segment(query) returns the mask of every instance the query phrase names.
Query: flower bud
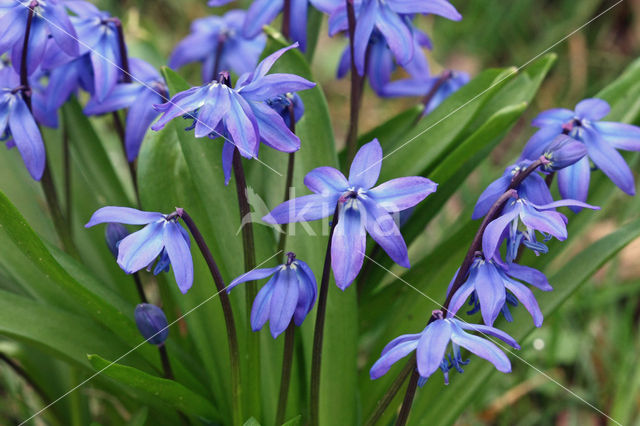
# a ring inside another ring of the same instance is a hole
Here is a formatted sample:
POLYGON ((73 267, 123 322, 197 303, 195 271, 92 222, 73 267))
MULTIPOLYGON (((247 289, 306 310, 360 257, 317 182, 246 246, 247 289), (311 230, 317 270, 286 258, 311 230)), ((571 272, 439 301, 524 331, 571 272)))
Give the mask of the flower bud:
POLYGON ((150 343, 159 346, 163 345, 167 338, 169 333, 167 320, 163 310, 154 305, 146 303, 137 304, 134 315, 136 324, 142 336, 150 343))
POLYGON ((554 172, 572 165, 583 158, 587 154, 587 150, 584 144, 566 135, 560 135, 554 139, 545 152, 544 157, 548 159, 549 163, 544 166, 545 170, 552 172, 554 172))
POLYGON ((117 223, 108 223, 106 228, 105 235, 105 239, 108 247, 111 252, 116 259, 118 255, 118 246, 121 240, 128 236, 129 232, 126 227, 121 224, 117 223))

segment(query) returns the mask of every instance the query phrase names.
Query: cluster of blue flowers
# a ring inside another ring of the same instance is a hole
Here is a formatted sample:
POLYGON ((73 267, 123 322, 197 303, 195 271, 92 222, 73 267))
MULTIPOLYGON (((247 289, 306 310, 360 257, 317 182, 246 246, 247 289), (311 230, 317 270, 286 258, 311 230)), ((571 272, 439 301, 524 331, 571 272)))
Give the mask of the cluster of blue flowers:
MULTIPOLYGON (((470 79, 465 73, 449 71, 432 77, 422 49, 430 46, 430 39, 412 24, 416 15, 433 14, 455 21, 462 17, 447 0, 355 0, 348 4, 343 0, 291 0, 288 18, 293 44, 259 60, 267 40, 261 28, 275 19, 284 7, 284 0, 255 0, 248 11, 235 10, 194 21, 190 33, 175 49, 168 64, 175 68, 191 62, 201 62, 203 85, 169 96, 167 86, 155 68, 140 59, 128 58, 120 21, 85 1, 35 1, 0 0, 0 55, 7 54, 0 67, 0 135, 19 150, 32 177, 40 180, 46 164, 45 149, 38 125, 57 127, 57 110, 81 89, 91 96, 83 111, 90 116, 128 109, 124 143, 128 161, 134 162, 149 126, 156 132, 175 119, 193 120, 188 129, 198 138, 223 138, 222 160, 226 184, 230 179, 235 153, 249 159, 259 157, 260 142, 285 154, 297 151, 302 145, 292 126, 306 112, 298 92, 313 88, 316 84, 294 74, 269 73, 276 62, 290 49, 307 47, 306 16, 309 4, 328 14, 330 35, 350 30, 349 6, 354 8, 353 51, 347 48, 337 73, 342 77, 353 64, 358 74, 367 76, 373 89, 382 97, 431 95, 424 108, 427 113, 470 79), (398 65, 404 67, 410 77, 394 81, 391 76, 398 65)), ((567 206, 574 211, 597 208, 586 203, 592 164, 629 195, 634 193, 635 184, 630 169, 616 149, 640 151, 640 127, 603 121, 610 109, 606 101, 588 98, 577 105, 576 110, 556 109, 541 113, 532 123, 539 129, 527 144, 519 160, 481 194, 472 216, 484 219, 477 238, 451 283, 442 309, 434 312, 422 333, 399 336, 387 345, 369 372, 373 380, 382 376, 400 359, 416 351, 416 368, 423 382, 439 368, 447 377, 452 368, 462 373, 462 348, 493 363, 500 372, 511 371, 509 359, 487 336, 494 336, 514 348, 520 348, 513 338, 493 326, 500 314, 511 321, 509 306, 523 305, 538 328, 544 320, 531 286, 542 291, 553 290, 543 273, 518 263, 522 249, 546 254, 548 240, 566 240, 568 218, 556 209, 567 206), (473 313, 480 311, 484 325, 466 323, 457 313, 468 301, 473 313), (561 200, 554 201, 545 177, 556 174, 561 200)), ((398 220, 398 214, 417 205, 437 189, 437 184, 422 176, 404 177, 377 184, 383 159, 382 145, 375 139, 358 149, 347 176, 333 167, 320 167, 308 172, 303 182, 313 193, 281 203, 262 219, 268 224, 285 224, 333 217, 328 259, 338 288, 345 291, 359 275, 366 255, 367 233, 399 266, 410 268, 409 254, 398 220)), ((186 293, 194 282, 190 235, 182 225, 182 209, 166 214, 110 205, 97 210, 85 227, 107 223, 106 239, 120 267, 129 274, 145 269, 158 273, 172 270, 181 293, 186 293), (120 224, 145 226, 132 234, 120 224)), ((250 320, 253 331, 261 330, 268 320, 275 339, 293 323, 300 326, 318 299, 316 276, 306 263, 288 252, 285 263, 277 267, 251 270, 230 282, 227 291, 242 283, 270 278, 255 298, 250 320)), ((165 316, 153 305, 139 305, 134 316, 142 334, 153 343, 161 346, 167 337, 165 316)), ((210 6, 221 6, 232 0, 209 0, 210 6)))

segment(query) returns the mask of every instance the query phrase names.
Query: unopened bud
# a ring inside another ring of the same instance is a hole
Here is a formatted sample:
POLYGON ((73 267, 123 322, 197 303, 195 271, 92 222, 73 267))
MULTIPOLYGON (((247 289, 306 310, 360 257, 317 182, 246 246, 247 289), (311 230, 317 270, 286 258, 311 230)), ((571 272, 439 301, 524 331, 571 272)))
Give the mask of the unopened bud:
POLYGON ((549 163, 544 166, 545 170, 554 172, 570 166, 582 159, 587 154, 587 150, 584 144, 566 135, 560 135, 554 139, 545 152, 544 157, 548 159, 549 163))
POLYGON ((118 248, 120 241, 130 234, 126 227, 121 224, 117 223, 108 223, 106 227, 105 235, 105 239, 108 247, 111 252, 116 259, 118 255, 118 248))
POLYGON ((136 324, 138 329, 144 338, 150 343, 159 346, 163 345, 167 338, 169 333, 167 320, 163 310, 154 305, 146 303, 137 304, 134 315, 136 324))

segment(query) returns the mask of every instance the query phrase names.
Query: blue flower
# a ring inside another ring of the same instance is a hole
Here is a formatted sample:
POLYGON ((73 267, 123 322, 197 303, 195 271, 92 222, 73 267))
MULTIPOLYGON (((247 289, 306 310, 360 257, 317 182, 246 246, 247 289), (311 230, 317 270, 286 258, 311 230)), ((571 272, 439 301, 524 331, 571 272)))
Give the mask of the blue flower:
POLYGON ((28 14, 31 3, 35 3, 34 12, 29 38, 29 45, 27 51, 27 71, 30 76, 43 61, 48 45, 53 45, 67 55, 73 57, 79 55, 79 48, 76 31, 73 26, 65 8, 66 4, 58 0, 35 1, 29 0, 9 0, 0 3, 0 55, 9 51, 15 71, 19 72, 22 54, 28 14))
POLYGON ((195 137, 217 137, 224 135, 226 140, 223 150, 223 167, 227 183, 230 177, 233 152, 236 147, 240 154, 247 158, 257 158, 260 141, 277 150, 284 152, 296 152, 300 146, 300 139, 291 132, 282 117, 267 104, 268 100, 278 96, 312 88, 316 84, 296 75, 279 73, 267 74, 278 58, 288 50, 298 46, 294 44, 272 54, 259 63, 253 72, 243 74, 238 80, 234 89, 228 85, 228 74, 221 73, 222 82, 214 81, 204 86, 191 88, 172 97, 170 101, 154 107, 163 114, 151 128, 156 131, 161 129, 173 118, 185 116, 194 120, 195 137))
POLYGON ((139 59, 134 58, 130 60, 133 83, 120 83, 116 85, 103 101, 99 101, 95 96, 91 99, 84 109, 85 114, 90 115, 103 114, 128 108, 125 136, 125 144, 127 157, 130 162, 134 161, 137 156, 146 131, 159 114, 153 106, 166 100, 168 96, 168 90, 160 74, 149 64, 139 59))
POLYGON ((257 331, 261 329, 269 319, 271 335, 275 338, 287 329, 293 317, 296 326, 301 326, 304 320, 313 307, 316 298, 317 288, 315 276, 312 271, 306 263, 297 259, 294 253, 287 253, 288 259, 286 263, 272 268, 260 269, 255 269, 240 276, 233 280, 227 288, 228 292, 241 283, 262 279, 272 276, 258 293, 254 301, 250 318, 252 330, 257 331))
POLYGON ((137 327, 143 337, 150 343, 158 346, 162 346, 168 337, 169 327, 165 314, 159 307, 148 303, 137 304, 134 312, 134 316, 137 327))
POLYGON ((176 46, 169 59, 169 66, 175 69, 192 62, 202 62, 201 74, 203 83, 209 82, 216 79, 218 71, 229 70, 238 74, 242 74, 253 71, 266 44, 266 37, 263 33, 252 37, 245 37, 241 31, 245 21, 246 12, 239 10, 231 10, 223 16, 211 16, 194 20, 191 26, 191 33, 176 46))
POLYGON ((538 205, 522 197, 510 199, 505 206, 501 216, 492 221, 487 225, 482 238, 482 250, 486 259, 499 259, 499 247, 504 238, 508 238, 508 252, 513 253, 506 259, 511 260, 516 252, 520 243, 526 241, 532 242, 535 250, 536 239, 535 230, 548 236, 552 236, 561 241, 567 238, 566 224, 568 220, 564 215, 556 211, 555 208, 564 206, 568 207, 572 206, 597 210, 601 209, 576 200, 562 200, 542 205, 538 205), (518 229, 520 221, 524 225, 525 231, 521 233, 518 229))
MULTIPOLYGON (((388 90, 395 83, 390 83, 392 74, 396 67, 394 56, 388 45, 386 40, 380 31, 374 28, 369 41, 369 49, 366 73, 370 84, 373 89, 380 97, 401 96, 405 95, 396 94, 388 90)), ((402 66, 412 75, 419 75, 423 78, 429 79, 429 69, 427 60, 422 50, 423 47, 431 48, 431 42, 426 34, 417 29, 412 27, 412 35, 415 53, 412 59, 402 66)), ((342 79, 349 72, 351 65, 350 47, 348 45, 343 52, 338 66, 337 77, 342 79)))
MULTIPOLYGON (((400 66, 408 63, 414 56, 414 46, 410 16, 414 14, 435 14, 456 21, 462 18, 455 8, 446 0, 427 0, 417 1, 395 0, 354 0, 354 6, 357 18, 354 37, 354 55, 356 68, 361 76, 365 72, 365 58, 370 37, 376 27, 384 37, 400 66)), ((311 1, 319 9, 331 13, 329 20, 329 30, 331 35, 348 29, 346 2, 341 0, 325 1, 311 1)))
POLYGON ((321 167, 313 170, 305 176, 304 183, 314 194, 290 200, 277 206, 271 213, 263 218, 266 223, 279 224, 315 220, 330 216, 339 204, 339 218, 331 241, 331 262, 336 283, 343 291, 352 283, 362 266, 366 248, 366 233, 368 232, 399 266, 409 267, 407 248, 399 229, 391 215, 414 206, 436 190, 437 185, 430 180, 422 177, 408 177, 393 179, 374 188, 380 173, 382 158, 382 150, 378 140, 374 139, 359 150, 352 163, 348 181, 341 172, 331 167, 321 167))
MULTIPOLYGON (((248 10, 243 29, 245 37, 252 38, 260 34, 264 25, 271 23, 282 10, 284 5, 284 0, 254 0, 248 10)), ((306 51, 307 35, 307 18, 308 0, 290 0, 290 35, 291 41, 299 43, 302 51, 306 51)))
POLYGON ((184 294, 191 288, 193 281, 193 263, 190 251, 190 242, 188 234, 178 222, 177 217, 154 212, 146 212, 131 208, 108 206, 97 210, 85 226, 87 228, 102 223, 118 223, 134 225, 147 225, 140 230, 130 234, 120 241, 118 248, 117 264, 127 273, 131 274, 143 269, 152 267, 154 261, 159 257, 154 273, 167 271, 170 264, 173 268, 174 275, 180 291, 184 294))
POLYGON ((392 365, 415 350, 416 354, 417 367, 422 383, 440 368, 445 374, 445 379, 448 383, 448 371, 452 366, 462 373, 461 365, 468 363, 462 361, 460 350, 461 347, 490 362, 500 371, 506 373, 511 372, 511 364, 506 355, 492 341, 465 332, 465 330, 476 331, 483 335, 496 337, 516 349, 520 348, 516 341, 509 335, 498 329, 489 326, 470 324, 454 318, 442 318, 440 312, 440 317, 429 324, 421 333, 404 335, 398 337, 390 342, 383 350, 380 357, 374 364, 370 370, 370 377, 374 380, 386 374, 392 365), (451 341, 453 356, 446 357, 445 352, 451 341))
POLYGON ((8 148, 16 146, 30 174, 34 180, 40 180, 44 171, 46 157, 45 148, 40 131, 33 116, 22 97, 18 75, 9 67, 1 67, 0 72, 0 141, 8 140, 8 148))
POLYGON ((517 280, 522 280, 544 291, 553 290, 544 274, 532 268, 512 263, 504 266, 497 262, 477 257, 474 261, 466 281, 456 292, 453 296, 448 309, 454 316, 471 294, 475 292, 476 299, 480 306, 484 323, 491 326, 502 310, 507 300, 508 292, 512 293, 524 306, 531 313, 535 327, 541 327, 543 317, 533 293, 525 286, 517 280))
MULTIPOLYGON (((506 168, 502 176, 487 187, 480 196, 476 204, 472 215, 472 219, 478 219, 486 215, 491 207, 508 189, 512 181, 517 175, 525 170, 532 162, 528 160, 523 160, 506 168)), ((518 188, 515 188, 522 197, 536 204, 544 205, 553 202, 550 191, 543 178, 538 174, 534 172, 525 178, 518 188)))
POLYGON ((283 119, 286 125, 291 129, 291 114, 290 107, 293 106, 293 114, 294 122, 298 122, 303 115, 305 111, 304 105, 299 95, 295 93, 288 93, 286 94, 277 96, 266 100, 266 104, 279 114, 283 119))
POLYGON ((109 249, 115 258, 117 259, 118 255, 118 248, 120 241, 129 235, 131 233, 122 224, 116 223, 108 223, 105 230, 105 240, 109 249))
MULTIPOLYGON (((93 94, 100 101, 104 100, 111 90, 118 82, 121 76, 121 59, 117 26, 121 24, 117 18, 113 18, 106 12, 100 10, 90 3, 82 1, 67 1, 63 4, 76 14, 71 20, 82 42, 80 46, 80 55, 88 55, 92 65, 94 78, 94 85, 93 94)), ((70 61, 74 58, 53 52, 51 62, 62 64, 70 61)))
POLYGON ((540 128, 528 142, 522 154, 522 158, 533 159, 538 158, 559 134, 567 134, 585 145, 588 155, 570 166, 558 171, 558 187, 562 197, 583 201, 587 200, 591 169, 589 159, 600 169, 621 189, 629 195, 635 195, 635 185, 633 175, 623 157, 618 153, 616 149, 640 151, 640 128, 629 124, 601 121, 611 110, 606 101, 598 99, 586 99, 577 104, 575 111, 564 109, 554 109, 543 112, 532 121, 532 125, 540 128))
POLYGON ((587 150, 584 144, 566 135, 562 135, 556 137, 550 145, 545 150, 544 154, 543 154, 547 161, 548 162, 541 167, 547 172, 556 172, 572 165, 579 161, 587 155, 587 150))

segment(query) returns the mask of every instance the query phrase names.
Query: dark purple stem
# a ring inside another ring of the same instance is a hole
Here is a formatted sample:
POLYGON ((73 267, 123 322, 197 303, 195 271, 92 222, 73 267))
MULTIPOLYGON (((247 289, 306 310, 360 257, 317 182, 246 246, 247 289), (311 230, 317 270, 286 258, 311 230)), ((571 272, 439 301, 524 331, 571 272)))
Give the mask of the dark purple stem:
POLYGON ((216 80, 218 77, 220 65, 221 56, 225 47, 226 40, 226 36, 222 35, 218 39, 218 44, 217 49, 215 54, 213 70, 212 80, 216 80))
POLYGON ((403 402, 401 410, 396 421, 396 426, 402 426, 406 425, 410 412, 411 408, 415 395, 419 378, 419 374, 417 370, 418 369, 414 369, 409 382, 403 402))
POLYGON ((234 416, 233 423, 242 423, 243 419, 242 416, 241 399, 242 395, 240 379, 239 356, 239 351, 235 323, 231 306, 224 281, 211 252, 196 224, 187 212, 183 209, 177 208, 174 215, 181 217, 188 228, 202 254, 209 269, 218 292, 222 308, 226 326, 229 347, 231 372, 232 396, 233 412, 234 416))
POLYGON ((30 112, 32 108, 31 103, 31 91, 28 76, 27 62, 28 52, 28 48, 30 36, 34 13, 34 8, 38 5, 37 1, 33 0, 29 5, 22 51, 20 67, 20 84, 22 88, 22 96, 30 112))
POLYGON ((291 11, 291 0, 284 0, 283 12, 282 23, 282 34, 285 39, 288 40, 290 39, 290 33, 291 11))
POLYGON ((280 389, 277 410, 275 425, 283 425, 285 418, 287 401, 288 397, 293 359, 295 332, 295 325, 292 319, 285 332, 285 338, 283 354, 283 358, 280 389))
POLYGON ((336 206, 333 216, 328 240, 318 300, 317 311, 314 333, 312 356, 311 377, 310 404, 311 426, 319 426, 319 407, 320 383, 322 356, 324 327, 331 269, 331 247, 333 234, 338 221, 340 202, 336 206))
POLYGON ((132 83, 132 77, 130 71, 129 63, 124 34, 122 23, 118 18, 112 18, 114 24, 116 28, 118 37, 118 44, 123 74, 123 83, 132 83))
MULTIPOLYGON (((442 73, 438 79, 434 84, 429 91, 423 98, 421 102, 426 109, 432 100, 435 95, 445 82, 452 77, 453 73, 451 70, 447 70, 442 73)), ((421 120, 419 116, 416 121, 421 120)))
POLYGON ((354 43, 356 20, 353 0, 345 0, 346 4, 348 20, 348 28, 350 48, 351 70, 350 114, 350 120, 346 143, 347 149, 347 164, 351 163, 357 151, 358 126, 360 109, 362 101, 362 95, 364 84, 364 77, 359 75, 355 62, 355 58, 354 43))

